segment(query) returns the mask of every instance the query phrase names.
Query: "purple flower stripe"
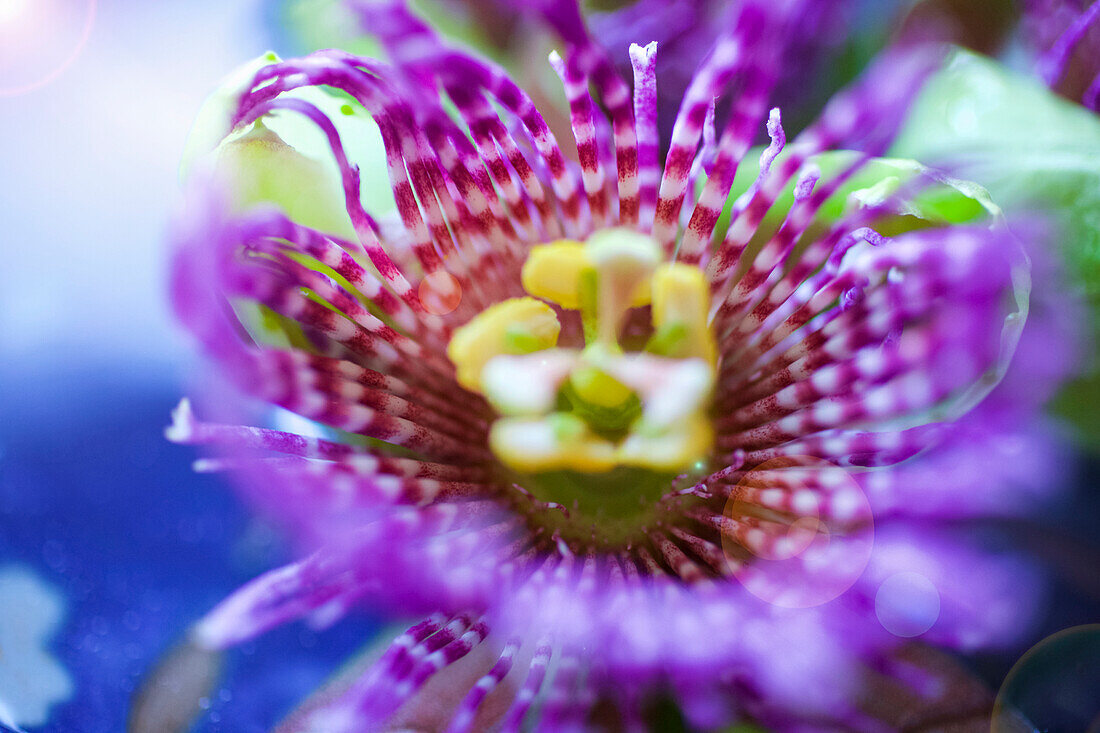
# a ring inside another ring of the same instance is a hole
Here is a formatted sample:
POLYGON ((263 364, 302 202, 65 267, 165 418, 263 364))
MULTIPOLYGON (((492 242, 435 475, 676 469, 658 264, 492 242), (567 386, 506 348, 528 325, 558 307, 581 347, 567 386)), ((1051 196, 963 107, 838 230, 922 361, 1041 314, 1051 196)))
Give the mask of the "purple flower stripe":
POLYGON ((694 255, 702 240, 708 240, 732 186, 737 166, 755 137, 757 125, 767 106, 767 97, 774 85, 775 69, 761 63, 778 64, 782 47, 763 20, 764 11, 752 2, 745 3, 730 32, 720 37, 714 48, 693 79, 685 95, 673 129, 658 198, 654 236, 671 253, 674 248, 676 229, 698 142, 706 127, 708 112, 721 92, 736 79, 744 84, 744 91, 734 101, 730 119, 718 142, 718 153, 688 229, 691 238, 685 246, 688 256, 694 255))
POLYGON ((583 186, 588 200, 592 226, 596 228, 607 227, 612 220, 608 192, 605 186, 605 173, 600 158, 597 141, 597 132, 594 114, 594 103, 589 93, 587 82, 572 63, 569 68, 556 52, 550 56, 550 63, 562 81, 570 109, 570 120, 582 176, 583 186))
POLYGON ((818 121, 805 130, 793 144, 790 152, 766 183, 759 188, 731 222, 726 236, 708 265, 708 273, 716 284, 714 290, 721 292, 737 272, 749 242, 784 188, 811 156, 831 147, 844 144, 872 155, 882 151, 900 123, 905 97, 912 88, 919 86, 939 61, 939 55, 925 51, 903 52, 895 51, 876 62, 862 78, 831 101, 818 121))
POLYGON ((473 726, 478 707, 486 697, 496 689, 511 670, 522 644, 521 640, 510 640, 504 647, 493 667, 475 683, 460 705, 447 729, 448 733, 463 733, 474 730, 473 726))
MULTIPOLYGON (((562 208, 562 219, 574 225, 579 212, 579 184, 569 172, 558 144, 530 97, 511 80, 499 67, 445 47, 429 27, 414 17, 399 0, 379 3, 352 3, 365 24, 383 43, 399 68, 422 80, 437 76, 445 91, 459 109, 498 185, 506 186, 506 161, 516 172, 528 194, 537 205, 544 219, 544 225, 556 228, 560 220, 552 214, 551 205, 531 167, 519 152, 510 136, 485 99, 486 94, 523 122, 553 176, 553 189, 562 208), (497 144, 504 150, 504 159, 497 150, 497 144)), ((435 89, 429 82, 424 82, 424 92, 435 89)))

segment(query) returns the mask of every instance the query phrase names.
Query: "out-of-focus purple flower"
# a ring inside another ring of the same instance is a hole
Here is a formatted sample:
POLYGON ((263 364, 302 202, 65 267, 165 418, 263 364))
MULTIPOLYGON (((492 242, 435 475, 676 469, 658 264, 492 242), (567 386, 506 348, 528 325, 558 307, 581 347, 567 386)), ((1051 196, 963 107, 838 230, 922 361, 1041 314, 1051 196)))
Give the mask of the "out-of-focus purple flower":
MULTIPOLYGON (((1018 14, 1013 0, 917 0, 913 2, 898 2, 896 8, 904 14, 896 20, 896 32, 899 37, 914 41, 918 39, 932 40, 964 46, 987 55, 997 54, 1015 23, 1018 14)), ((878 4, 864 3, 864 12, 873 7, 877 12, 878 4)))
MULTIPOLYGON (((630 73, 622 52, 633 43, 657 42, 660 51, 657 62, 659 126, 666 139, 672 128, 680 102, 700 63, 735 13, 741 1, 703 0, 638 0, 613 11, 590 14, 592 33, 622 73, 630 73)), ((848 39, 847 33, 852 24, 856 3, 851 0, 822 0, 815 3, 804 3, 800 8, 799 22, 790 29, 784 62, 779 68, 779 79, 771 99, 790 116, 810 116, 827 98, 824 81, 834 67, 829 62, 848 39)))
MULTIPOLYGON (((586 30, 574 3, 547 4, 543 11, 565 46, 551 61, 565 85, 578 163, 570 162, 528 95, 495 66, 444 44, 400 3, 357 3, 365 27, 382 39, 392 64, 333 51, 263 65, 228 99, 231 131, 212 171, 196 171, 175 237, 172 295, 179 317, 241 390, 307 419, 324 437, 200 421, 183 403, 169 434, 175 440, 219 449, 203 466, 236 470, 255 504, 292 528, 312 553, 243 587, 198 624, 195 643, 221 649, 295 619, 328 625, 364 602, 427 617, 396 640, 375 665, 309 712, 306 728, 332 733, 409 724, 406 704, 440 672, 462 669, 469 679, 440 726, 454 730, 584 727, 593 710, 613 711, 626 729, 639 726, 647 694, 672 693, 693 723, 708 727, 747 717, 781 729, 824 720, 876 730, 857 702, 864 672, 887 669, 889 655, 912 630, 949 647, 973 648, 1010 639, 1031 595, 1007 592, 1026 571, 925 525, 930 508, 897 480, 862 489, 851 472, 889 468, 947 439, 964 449, 958 420, 1001 380, 1026 317, 1028 268, 1019 245, 998 221, 912 228, 917 197, 942 183, 915 167, 847 197, 842 191, 890 142, 909 98, 939 57, 921 48, 890 52, 789 143, 769 99, 790 50, 787 43, 803 3, 740 2, 687 86, 661 165, 654 46, 631 46, 633 90, 586 30), (351 161, 334 119, 302 91, 323 84, 348 96, 338 115, 369 113, 381 136, 395 213, 365 211, 359 184, 384 174, 351 161), (339 182, 285 144, 267 125, 297 115, 319 129, 337 164, 339 182), (753 184, 731 202, 735 175, 762 127, 770 137, 753 184), (334 192, 346 210, 314 229, 291 216, 334 192), (832 147, 854 150, 823 174, 821 153, 832 147), (242 169, 264 165, 279 181, 260 186, 242 169), (242 209, 242 191, 281 203, 242 209), (909 618, 911 597, 927 615, 909 618), (732 89, 728 112, 714 107, 732 89), (882 521, 882 550, 872 550, 882 521)), ((968 508, 962 480, 928 491, 941 515, 966 518, 988 507, 968 508)))
POLYGON ((901 512, 908 517, 941 518, 1027 516, 1038 511, 1067 485, 1074 470, 1074 458, 1060 426, 1042 415, 1042 408, 1079 369, 1083 360, 1085 313, 1074 292, 1065 286, 1065 276, 1051 252, 1037 243, 1047 242, 1047 236, 1039 235, 1032 238, 1027 249, 1033 280, 1027 323, 1013 361, 1002 382, 978 406, 951 427, 952 436, 919 458, 889 470, 865 474, 860 478, 879 519, 901 512))
MULTIPOLYGON (((745 0, 636 0, 612 9, 587 13, 592 37, 621 75, 630 77, 632 69, 627 49, 633 44, 657 43, 660 50, 657 59, 658 126, 664 141, 668 140, 681 100, 699 65, 738 13, 745 0)), ((782 107, 789 119, 807 120, 829 96, 823 82, 833 68, 829 62, 846 42, 855 14, 856 0, 821 0, 799 5, 799 22, 788 27, 784 63, 777 66, 779 79, 769 101, 782 107)), ((553 0, 514 4, 505 0, 450 0, 491 30, 487 34, 509 56, 522 56, 531 50, 523 45, 531 25, 539 25, 543 6, 553 7, 553 0)), ((535 65, 518 63, 517 69, 535 65)))
POLYGON ((1076 100, 1093 110, 1100 109, 1100 20, 1100 5, 1089 0, 1029 0, 1024 3, 1025 29, 1033 45, 1040 54, 1037 71, 1047 85, 1068 98, 1076 100))

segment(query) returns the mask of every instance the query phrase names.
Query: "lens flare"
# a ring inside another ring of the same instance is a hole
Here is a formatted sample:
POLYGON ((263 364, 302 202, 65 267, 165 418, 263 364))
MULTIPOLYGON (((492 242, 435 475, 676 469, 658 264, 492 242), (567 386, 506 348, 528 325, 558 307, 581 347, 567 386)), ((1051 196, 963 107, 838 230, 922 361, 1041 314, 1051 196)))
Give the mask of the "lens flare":
POLYGON ((0 97, 18 96, 43 87, 56 79, 77 60, 87 44, 95 21, 97 0, 4 0, 0 5, 0 97))
POLYGON ((1100 623, 1070 628, 1048 637, 1030 649, 1016 664, 1009 673, 997 696, 992 718, 992 733, 1011 733, 1026 725, 1028 730, 1073 731, 1100 732, 1100 698, 1096 694, 1100 687, 1100 623))
POLYGON ((6 0, 6 2, 0 5, 0 28, 4 28, 12 26, 18 23, 31 10, 31 4, 30 0, 6 0))
POLYGON ((744 473, 724 509, 727 527, 722 534, 722 543, 732 574, 749 592, 769 604, 786 608, 809 608, 830 602, 853 586, 869 563, 873 542, 873 519, 869 502, 859 485, 847 471, 825 460, 809 456, 784 456, 763 463, 744 473))
POLYGON ((443 270, 438 270, 425 276, 418 287, 418 295, 421 303, 427 312, 439 316, 446 315, 452 312, 459 306, 462 296, 462 287, 456 278, 443 270))

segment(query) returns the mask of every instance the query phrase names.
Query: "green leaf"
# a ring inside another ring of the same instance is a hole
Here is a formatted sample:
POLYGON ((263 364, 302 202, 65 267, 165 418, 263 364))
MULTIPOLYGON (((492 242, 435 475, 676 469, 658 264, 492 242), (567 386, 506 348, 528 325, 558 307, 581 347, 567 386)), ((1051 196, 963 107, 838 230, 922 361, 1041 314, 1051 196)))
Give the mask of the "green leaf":
POLYGON ((1039 209, 1053 215, 1064 230, 1063 252, 1070 271, 1095 305, 1100 307, 1100 116, 1055 95, 1033 78, 1010 71, 998 63, 970 52, 958 51, 947 65, 925 88, 891 153, 914 158, 931 165, 962 166, 963 175, 983 185, 1003 209, 1039 209))
MULTIPOLYGON (((987 217, 1000 217, 1001 211, 987 191, 976 184, 936 173, 939 183, 923 188, 911 202, 905 214, 874 222, 875 229, 885 236, 893 236, 922 227, 974 222, 987 217)), ((915 160, 896 158, 877 158, 869 161, 829 198, 816 216, 806 235, 807 240, 816 237, 853 207, 872 201, 894 190, 907 181, 929 170, 915 160)), ((739 168, 725 207, 716 227, 715 241, 721 241, 728 229, 730 213, 734 201, 749 188, 758 175, 759 148, 747 155, 739 168)), ((786 187, 766 216, 750 248, 761 244, 777 230, 794 202, 792 181, 786 187)), ((819 166, 822 181, 826 181, 842 171, 855 160, 856 154, 850 151, 830 151, 813 157, 810 162, 819 166)), ((779 166, 788 153, 783 151, 772 166, 779 166)))
MULTIPOLYGON (((240 66, 228 75, 202 105, 185 146, 180 176, 186 180, 196 167, 210 166, 218 176, 227 179, 238 206, 244 208, 261 203, 277 203, 295 222, 354 240, 356 235, 346 211, 339 169, 324 133, 309 118, 291 110, 280 110, 245 128, 230 130, 231 117, 256 71, 280 58, 270 52, 240 66)), ((309 101, 334 123, 349 161, 362 171, 361 200, 368 213, 378 216, 396 208, 389 184, 384 147, 377 127, 360 104, 322 88, 308 87, 289 91, 286 96, 309 101)))
MULTIPOLYGON (((274 20, 281 33, 285 35, 294 52, 303 54, 326 48, 338 48, 361 55, 380 58, 385 56, 380 43, 362 30, 359 21, 345 0, 279 0, 274 7, 274 20)), ((433 29, 443 37, 467 46, 492 54, 496 49, 475 17, 460 4, 436 0, 411 0, 410 7, 417 16, 426 20, 433 29)))

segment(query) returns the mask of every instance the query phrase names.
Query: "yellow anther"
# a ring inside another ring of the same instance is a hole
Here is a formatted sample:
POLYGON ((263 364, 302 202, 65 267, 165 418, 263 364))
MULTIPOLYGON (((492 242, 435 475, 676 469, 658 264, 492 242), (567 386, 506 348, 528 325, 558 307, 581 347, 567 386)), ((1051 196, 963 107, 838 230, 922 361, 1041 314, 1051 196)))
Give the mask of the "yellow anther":
POLYGON ((502 463, 521 473, 564 471, 601 474, 621 465, 663 472, 681 471, 706 459, 713 447, 714 435, 705 407, 714 384, 717 348, 707 323, 710 291, 702 270, 682 264, 662 264, 663 252, 651 237, 626 229, 604 229, 583 242, 561 240, 533 248, 521 272, 524 287, 533 297, 515 299, 493 306, 457 331, 447 349, 462 385, 485 395, 500 416, 490 430, 490 447, 502 463), (624 353, 617 336, 627 310, 652 302, 654 335, 645 353, 624 353), (561 328, 554 311, 545 301, 581 312, 586 344, 583 350, 554 348, 561 328))
POLYGON ((608 472, 617 465, 615 444, 592 433, 583 419, 567 413, 555 413, 541 418, 505 418, 495 421, 490 432, 490 445, 495 455, 508 466, 522 473, 562 470, 571 470, 588 473, 608 472))
POLYGON ((574 370, 570 376, 570 382, 578 397, 590 404, 607 408, 615 408, 621 406, 634 394, 632 390, 613 377, 597 368, 589 366, 583 366, 574 370))
POLYGON ((522 473, 537 473, 543 471, 579 471, 583 473, 601 473, 619 466, 630 466, 657 471, 681 471, 708 455, 714 443, 714 431, 704 415, 692 415, 670 429, 654 434, 637 431, 618 444, 595 434, 580 417, 567 413, 555 413, 544 417, 507 417, 498 419, 489 433, 489 444, 496 456, 511 468, 522 473))
POLYGON ((676 358, 700 357, 710 364, 716 364, 717 350, 715 341, 708 324, 709 288, 701 269, 680 263, 662 265, 657 268, 651 280, 652 288, 652 315, 654 330, 659 338, 664 334, 671 334, 671 337, 663 339, 661 355, 676 358))
POLYGON ((633 432, 618 445, 594 433, 582 419, 569 413, 557 412, 542 418, 528 417, 502 418, 493 424, 490 434, 490 445, 495 455, 509 467, 522 473, 569 470, 587 473, 607 472, 618 466, 631 466, 664 472, 680 471, 696 463, 710 452, 714 437, 709 421, 702 415, 692 415, 671 429, 652 434, 643 431, 633 432))
POLYGON ((713 444, 714 436, 710 422, 704 414, 696 413, 685 418, 677 424, 663 429, 658 433, 650 434, 642 426, 627 436, 617 449, 617 459, 620 464, 646 468, 658 471, 681 471, 709 454, 713 444))
POLYGON ((521 276, 524 289, 533 296, 550 301, 568 309, 576 309, 580 307, 579 294, 580 273, 591 265, 586 253, 584 245, 579 242, 568 240, 561 240, 548 244, 535 246, 531 250, 523 266, 521 276))
MULTIPOLYGON (((608 239, 611 243, 634 240, 651 241, 648 237, 624 230, 615 229, 597 233, 586 243, 570 240, 560 240, 531 248, 522 270, 521 278, 524 289, 533 296, 547 300, 567 309, 575 310, 581 307, 580 293, 582 272, 598 265, 590 256, 593 243, 599 248, 607 249, 608 239)), ((632 292, 630 307, 639 307, 649 304, 649 283, 644 279, 632 292)))
POLYGON ((533 298, 515 298, 493 305, 456 330, 447 348, 447 355, 455 366, 459 383, 468 389, 479 391, 481 372, 487 362, 494 357, 503 354, 523 354, 556 346, 561 326, 554 312, 547 304, 533 298))

